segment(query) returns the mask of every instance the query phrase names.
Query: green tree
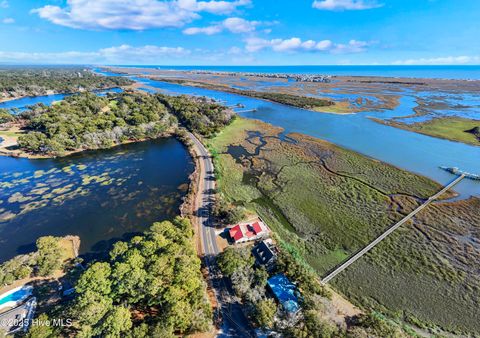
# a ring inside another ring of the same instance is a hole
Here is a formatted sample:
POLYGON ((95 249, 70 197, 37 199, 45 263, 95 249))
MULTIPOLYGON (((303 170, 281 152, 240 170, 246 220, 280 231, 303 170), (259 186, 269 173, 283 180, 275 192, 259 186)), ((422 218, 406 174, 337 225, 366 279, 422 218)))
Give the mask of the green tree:
POLYGON ((178 336, 174 335, 172 327, 169 326, 164 323, 160 322, 158 323, 157 323, 151 328, 150 333, 150 337, 173 338, 177 337, 178 336))
POLYGON ((234 224, 239 222, 245 218, 246 213, 245 208, 238 206, 233 205, 227 202, 223 196, 219 194, 213 209, 213 214, 217 220, 223 223, 228 224, 234 224))
POLYGON ((15 117, 10 113, 6 110, 4 109, 0 109, 0 124, 2 124, 14 121, 15 119, 15 117))
POLYGON ((86 293, 88 291, 96 292, 102 295, 106 295, 110 294, 112 282, 109 278, 111 274, 111 268, 109 264, 105 262, 98 262, 91 265, 81 276, 78 281, 76 285, 76 292, 80 294, 86 293))
MULTIPOLYGON (((52 326, 48 324, 50 320, 46 314, 40 314, 36 319, 36 320, 30 327, 25 337, 30 338, 53 338, 57 337, 57 334, 52 326)), ((1 332, 0 337, 2 337, 1 332)))
POLYGON ((37 249, 37 274, 41 276, 47 276, 51 274, 55 271, 61 268, 62 264, 62 251, 58 243, 58 239, 52 236, 45 236, 38 239, 36 243, 37 249))
POLYGON ((244 248, 238 249, 239 248, 227 247, 222 253, 218 255, 217 260, 218 265, 223 274, 229 277, 236 271, 244 267, 253 265, 254 259, 249 249, 244 248))
POLYGON ((126 308, 122 306, 116 306, 111 309, 103 319, 98 327, 98 335, 105 337, 110 337, 112 338, 117 337, 121 337, 123 333, 128 332, 132 327, 132 323, 130 311, 126 308))
POLYGON ((263 328, 272 328, 274 322, 274 318, 277 311, 277 305, 273 299, 264 299, 255 304, 255 318, 259 326, 263 328))
POLYGON ((30 132, 27 134, 19 136, 17 142, 19 147, 27 151, 34 152, 41 152, 45 151, 47 142, 48 142, 48 137, 44 134, 40 132, 30 132))
POLYGON ((150 337, 149 332, 150 328, 149 327, 146 323, 143 323, 139 325, 132 328, 126 335, 126 337, 131 338, 145 338, 150 337))
POLYGON ((128 244, 125 242, 119 241, 114 244, 112 249, 109 254, 110 254, 110 256, 111 260, 115 260, 118 256, 123 255, 128 249, 128 244))
MULTIPOLYGON (((97 262, 88 267, 81 275, 76 285, 77 297, 71 313, 79 328, 78 334, 86 337, 93 335, 115 337, 119 335, 124 336, 132 327, 130 312, 136 310, 157 309, 162 323, 162 329, 167 333, 188 333, 208 329, 211 324, 212 314, 205 292, 205 285, 200 271, 201 263, 194 248, 192 239, 193 233, 189 221, 181 218, 176 218, 171 222, 167 221, 153 224, 143 236, 135 236, 127 242, 117 242, 110 254, 110 259, 106 262, 97 262)), ((130 333, 129 337, 141 337, 148 335, 144 325, 140 325, 133 329, 136 334, 130 333)), ((159 336, 149 332, 148 336, 159 336)))
POLYGON ((100 321, 108 312, 112 308, 113 300, 107 296, 102 295, 93 291, 87 291, 80 295, 79 295, 74 306, 73 313, 74 316, 82 325, 93 326, 97 325, 100 321))

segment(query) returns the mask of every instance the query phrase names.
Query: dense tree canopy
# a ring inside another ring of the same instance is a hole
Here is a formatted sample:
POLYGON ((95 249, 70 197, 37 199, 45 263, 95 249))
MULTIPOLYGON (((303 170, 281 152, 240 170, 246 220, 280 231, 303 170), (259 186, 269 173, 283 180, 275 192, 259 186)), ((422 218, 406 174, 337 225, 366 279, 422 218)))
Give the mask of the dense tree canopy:
POLYGON ((129 79, 121 77, 109 77, 95 74, 89 70, 79 67, 25 67, 6 67, 0 68, 0 98, 12 98, 24 96, 32 96, 45 95, 52 92, 61 93, 72 93, 84 90, 88 91, 91 90, 111 88, 127 85, 133 83, 129 79))
POLYGON ((42 105, 38 105, 24 112, 20 116, 24 123, 27 133, 19 137, 18 141, 19 147, 28 152, 56 155, 61 155, 69 151, 88 149, 106 148, 129 141, 155 138, 170 134, 178 125, 177 118, 190 130, 209 137, 232 120, 231 112, 224 107, 202 99, 195 99, 184 96, 170 97, 159 94, 151 95, 136 93, 119 93, 101 97, 91 93, 85 93, 77 95, 71 96, 60 102, 49 107, 42 105))
POLYGON ((195 100, 190 99, 186 96, 177 96, 177 97, 164 98, 167 105, 171 107, 172 113, 176 115, 182 124, 188 129, 208 137, 218 132, 229 123, 233 117, 233 112, 225 109, 225 107, 221 105, 203 98, 198 98, 195 100))
POLYGON ((32 109, 21 114, 21 118, 27 121, 26 128, 29 132, 19 138, 18 142, 20 147, 28 151, 39 153, 61 154, 68 150, 106 148, 130 139, 134 140, 157 137, 175 124, 175 119, 169 115, 165 106, 152 96, 137 94, 119 94, 101 97, 91 93, 85 93, 80 95, 70 96, 63 101, 50 107, 39 105, 32 109))
POLYGON ((111 251, 109 261, 93 263, 80 277, 76 285, 76 297, 72 305, 68 310, 74 319, 77 333, 86 336, 91 335, 117 337, 133 331, 151 335, 151 331, 160 330, 167 336, 173 333, 186 333, 206 330, 211 322, 211 308, 206 298, 205 287, 200 270, 200 261, 196 254, 192 240, 193 230, 188 220, 177 217, 171 222, 167 221, 156 223, 142 236, 137 236, 126 242, 117 242, 111 251), (155 309, 156 316, 145 316, 146 327, 133 324, 132 311, 147 312, 155 309))
POLYGON ((223 274, 230 277, 234 272, 245 267, 250 266, 254 263, 254 259, 250 252, 251 251, 247 248, 240 249, 231 247, 227 247, 223 252, 218 255, 217 262, 219 267, 223 274))

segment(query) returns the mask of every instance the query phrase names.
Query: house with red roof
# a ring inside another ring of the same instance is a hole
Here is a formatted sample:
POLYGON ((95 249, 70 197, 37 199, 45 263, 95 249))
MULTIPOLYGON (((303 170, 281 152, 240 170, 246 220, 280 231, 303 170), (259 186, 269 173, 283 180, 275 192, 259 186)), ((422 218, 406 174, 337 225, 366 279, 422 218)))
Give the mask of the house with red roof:
POLYGON ((229 235, 231 239, 234 243, 240 243, 257 240, 263 238, 268 237, 269 229, 264 223, 259 220, 252 223, 240 223, 230 228, 229 229, 229 235))

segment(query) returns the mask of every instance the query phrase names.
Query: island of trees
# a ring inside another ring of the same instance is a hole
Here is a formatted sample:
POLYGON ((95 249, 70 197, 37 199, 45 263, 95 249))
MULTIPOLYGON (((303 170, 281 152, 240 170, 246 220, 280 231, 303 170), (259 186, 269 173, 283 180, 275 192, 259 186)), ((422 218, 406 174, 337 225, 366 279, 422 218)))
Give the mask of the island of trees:
POLYGON ((108 77, 101 75, 97 75, 90 70, 79 67, 53 67, 49 68, 41 67, 15 67, 14 66, 0 68, 0 100, 4 100, 13 99, 26 96, 36 96, 57 93, 72 93, 104 89, 125 86, 134 83, 130 79, 122 77, 108 77))
POLYGON ((87 92, 67 97, 64 101, 48 106, 41 104, 36 105, 16 116, 4 110, 0 112, 0 123, 8 123, 20 126, 24 133, 19 136, 17 142, 20 149, 24 152, 49 156, 61 156, 81 150, 107 148, 127 142, 151 139, 174 134, 180 125, 190 130, 207 137, 216 133, 233 119, 234 113, 225 107, 204 98, 190 98, 186 96, 171 97, 159 94, 154 95, 130 92, 126 93, 111 93, 106 96, 100 96, 87 92))

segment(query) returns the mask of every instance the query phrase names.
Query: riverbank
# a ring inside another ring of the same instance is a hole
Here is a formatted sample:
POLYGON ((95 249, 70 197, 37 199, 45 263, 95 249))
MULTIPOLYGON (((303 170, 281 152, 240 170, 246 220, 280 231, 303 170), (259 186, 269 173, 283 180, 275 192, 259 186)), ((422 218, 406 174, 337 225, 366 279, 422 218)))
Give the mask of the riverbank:
POLYGON ((188 80, 174 79, 169 78, 147 77, 147 78, 159 81, 171 83, 188 86, 204 88, 204 89, 217 90, 239 95, 250 97, 283 104, 303 109, 316 111, 320 112, 323 107, 329 107, 335 105, 335 102, 327 99, 302 96, 283 93, 261 92, 249 90, 242 90, 223 85, 218 85, 188 80))
POLYGON ((397 120, 389 120, 373 119, 375 122, 398 128, 448 140, 472 145, 476 146, 480 146, 480 120, 469 119, 458 117, 435 117, 424 122, 408 123, 403 123, 397 120), (479 131, 475 132, 477 128, 479 131))
MULTIPOLYGON (((210 142, 215 154, 215 163, 218 173, 218 188, 233 203, 256 211, 280 237, 283 241, 321 275, 346 258, 389 226, 417 207, 421 201, 437 191, 441 186, 425 178, 343 149, 326 142, 299 134, 283 135, 281 129, 257 121, 238 119, 210 142)), ((480 198, 471 198, 463 201, 447 201, 436 203, 425 210, 411 223, 400 229, 363 259, 333 282, 333 287, 363 308, 373 309, 387 314, 397 321, 434 327, 438 326, 454 332, 478 332, 480 328, 475 320, 478 314, 476 306, 480 300, 474 290, 480 286, 480 280, 475 276, 473 262, 480 258, 480 250, 473 244, 464 250, 462 236, 476 231, 480 226, 474 210, 480 206, 480 198), (462 291, 445 297, 448 288, 462 291), (441 309, 433 313, 432 308, 441 309), (415 299, 422 299, 420 305, 415 299), (463 263, 457 262, 459 256, 463 263), (415 275, 414 279, 405 277, 415 275)), ((471 240, 478 241, 478 235, 471 240)))
MULTIPOLYGON (((123 141, 104 148, 90 148, 78 149, 66 151, 61 154, 37 154, 25 151, 19 148, 18 143, 18 137, 25 134, 25 131, 21 130, 18 126, 16 126, 4 131, 0 130, 0 136, 3 140, 0 144, 0 156, 5 156, 18 158, 35 159, 46 159, 66 157, 84 152, 105 149, 109 149, 124 145, 152 140, 153 138, 132 139, 123 141)), ((154 139, 172 137, 176 131, 172 130, 156 137, 154 139)))
POLYGON ((149 68, 121 67, 106 67, 109 71, 121 73, 127 75, 149 78, 154 80, 171 81, 188 81, 199 88, 201 82, 203 88, 225 91, 225 87, 231 88, 227 92, 232 92, 236 90, 244 90, 310 97, 334 101, 336 105, 326 106, 319 112, 336 113, 354 113, 387 110, 394 110, 399 104, 399 100, 404 94, 415 95, 419 101, 425 93, 431 93, 433 99, 446 95, 478 94, 480 81, 429 79, 417 79, 397 77, 361 76, 334 76, 328 81, 313 82, 309 80, 311 76, 304 77, 293 74, 272 74, 229 72, 216 72, 196 70, 172 70, 149 68))
MULTIPOLYGON (((58 253, 59 257, 57 258, 62 261, 62 265, 74 260, 78 256, 80 247, 81 241, 79 236, 68 235, 62 237, 56 238, 59 251, 58 253)), ((38 276, 34 275, 26 276, 23 278, 18 279, 7 285, 0 288, 0 295, 11 291, 21 286, 51 279, 55 279, 57 280, 65 276, 65 271, 61 268, 51 272, 48 276, 38 276)), ((9 260, 10 264, 20 264, 20 266, 15 269, 15 273, 20 269, 24 269, 23 264, 36 260, 39 253, 38 251, 24 255, 19 255, 9 260)), ((4 270, 9 268, 5 267, 5 263, 0 265, 4 270)), ((6 310, 3 308, 2 312, 6 310)))

